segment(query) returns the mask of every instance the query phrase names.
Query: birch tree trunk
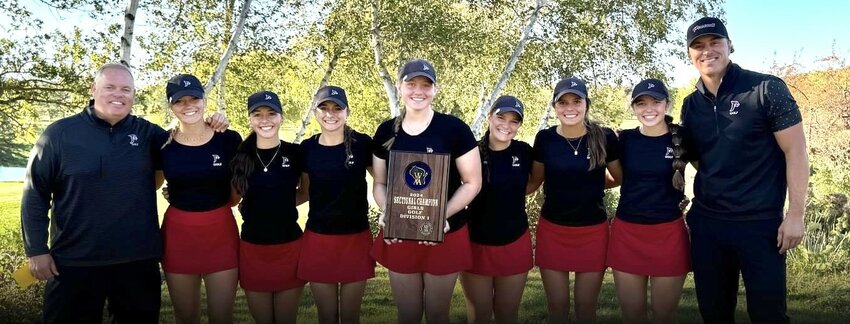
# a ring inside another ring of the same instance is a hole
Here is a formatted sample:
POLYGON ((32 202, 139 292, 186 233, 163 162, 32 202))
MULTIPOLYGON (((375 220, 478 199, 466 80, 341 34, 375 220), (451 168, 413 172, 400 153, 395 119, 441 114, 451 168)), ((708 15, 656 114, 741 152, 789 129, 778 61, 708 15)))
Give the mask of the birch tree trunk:
MULTIPOLYGON (((222 47, 225 51, 228 45, 227 41, 231 38, 233 25, 233 15, 235 8, 235 0, 228 0, 226 5, 225 26, 225 33, 222 38, 222 47)), ((222 73, 218 86, 216 106, 218 111, 226 111, 227 104, 226 97, 226 73, 222 73)))
POLYGON ((552 109, 552 105, 551 104, 547 104, 542 116, 541 117, 538 123, 537 130, 539 131, 547 127, 548 125, 548 120, 552 109))
POLYGON ((227 47, 222 56, 214 73, 204 87, 205 92, 209 92, 214 87, 221 77, 233 52, 238 44, 244 26, 245 20, 249 11, 252 0, 245 0, 241 9, 238 22, 232 34, 227 47))
MULTIPOLYGON (((328 66, 325 71, 325 73, 318 86, 313 93, 315 95, 319 89, 327 85, 329 81, 331 75, 337 63, 342 51, 342 47, 338 47, 334 52, 332 56, 328 66)), ((306 128, 310 121, 310 117, 312 116, 313 105, 311 97, 307 107, 301 121, 301 125, 295 136, 294 143, 298 144, 301 140, 306 131, 306 128)))
POLYGON ((393 82, 393 79, 387 71, 385 67, 382 63, 383 57, 382 43, 380 37, 380 25, 378 4, 378 0, 371 0, 372 19, 371 22, 371 40, 373 49, 375 64, 388 97, 389 105, 388 109, 391 117, 396 117, 399 113, 399 100, 396 88, 393 82))
POLYGON ((472 130, 476 138, 481 137, 481 133, 482 124, 487 114, 489 108, 495 100, 504 86, 513 71, 518 60, 522 54, 527 43, 531 32, 538 19, 540 11, 546 4, 548 0, 536 0, 536 5, 529 16, 527 24, 523 29, 517 44, 503 71, 502 75, 495 85, 489 97, 478 107, 474 121, 472 125, 472 130))
POLYGON ((130 66, 131 58, 131 50, 133 38, 133 34, 136 15, 139 3, 139 0, 129 0, 125 10, 124 21, 124 32, 121 38, 121 45, 122 49, 121 60, 125 65, 130 66))

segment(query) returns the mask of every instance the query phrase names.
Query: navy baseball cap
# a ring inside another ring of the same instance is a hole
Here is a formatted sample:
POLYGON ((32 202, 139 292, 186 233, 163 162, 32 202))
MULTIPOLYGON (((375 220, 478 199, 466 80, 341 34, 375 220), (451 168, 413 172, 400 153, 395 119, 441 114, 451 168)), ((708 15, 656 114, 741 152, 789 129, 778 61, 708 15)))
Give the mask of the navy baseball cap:
POLYGON ((401 81, 404 82, 408 81, 418 76, 422 76, 426 77, 436 84, 437 79, 436 75, 436 71, 431 63, 425 60, 421 59, 416 59, 418 60, 413 60, 405 64, 402 69, 400 76, 401 81))
POLYGON ((274 92, 268 91, 259 91, 249 96, 247 100, 247 105, 249 114, 261 107, 268 107, 277 113, 282 114, 282 109, 280 101, 278 97, 274 92))
POLYGON ((556 86, 554 91, 554 95, 552 101, 552 105, 560 98, 564 95, 568 93, 572 93, 584 99, 588 100, 587 93, 587 88, 585 83, 581 79, 574 77, 570 77, 570 78, 559 81, 556 86))
POLYGON ((657 79, 647 79, 638 83, 634 88, 632 92, 631 99, 632 104, 641 96, 647 95, 657 100, 668 100, 669 94, 663 82, 657 79))
POLYGON ((714 35, 729 39, 728 38, 728 33, 724 24, 720 19, 712 17, 703 17, 689 26, 687 32, 687 44, 689 48, 695 39, 705 35, 714 35))
POLYGON ((337 104, 343 109, 348 109, 347 97, 344 89, 340 87, 332 86, 326 86, 319 89, 315 95, 313 99, 313 103, 314 107, 318 107, 322 103, 327 101, 331 101, 337 104))
POLYGON ((179 74, 169 80, 166 87, 166 94, 168 102, 171 104, 175 103, 185 96, 190 96, 198 98, 204 98, 205 91, 199 80, 195 76, 188 74, 179 74))
POLYGON ((518 99, 516 97, 505 95, 506 96, 501 96, 496 100, 491 109, 491 113, 500 114, 508 112, 515 112, 519 117, 520 121, 522 121, 524 116, 523 112, 524 110, 524 104, 518 99))

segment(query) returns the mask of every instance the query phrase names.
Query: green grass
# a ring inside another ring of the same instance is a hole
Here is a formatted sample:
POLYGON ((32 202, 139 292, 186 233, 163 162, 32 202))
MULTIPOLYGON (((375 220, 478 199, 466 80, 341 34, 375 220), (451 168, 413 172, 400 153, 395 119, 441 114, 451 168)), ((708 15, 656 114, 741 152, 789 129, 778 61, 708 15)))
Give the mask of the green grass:
MULTIPOLYGON (((2 271, 0 280, 0 319, 14 318, 16 323, 38 321, 43 284, 38 284, 25 289, 16 288, 8 277, 13 266, 10 262, 23 262, 20 238, 20 214, 19 210, 21 183, 0 183, 0 238, 6 238, 2 242, 2 271)), ((844 275, 836 274, 819 275, 806 273, 788 273, 788 312, 794 322, 803 323, 850 323, 850 314, 846 310, 850 303, 850 283, 844 275)), ((386 323, 395 321, 395 308, 393 304, 386 270, 379 267, 375 278, 368 281, 362 308, 362 323, 386 323)), ((522 323, 538 323, 546 321, 546 301, 539 272, 534 269, 529 275, 529 279, 522 302, 520 317, 522 323)), ((599 320, 604 323, 619 323, 619 311, 612 278, 609 272, 605 278, 598 308, 599 320)), ((684 323, 700 322, 691 276, 686 281, 679 312, 680 321, 684 323)), ((302 296, 299 312, 299 323, 317 323, 316 310, 308 286, 302 296)), ((459 282, 452 299, 451 321, 458 323, 465 322, 465 305, 459 282)), ((234 320, 240 323, 252 321, 247 309, 244 293, 240 290, 237 294, 234 320)), ((163 283, 161 321, 167 323, 173 323, 173 312, 165 285, 163 283)), ((743 287, 739 293, 737 317, 739 322, 747 322, 743 287)), ((302 223, 307 210, 301 208, 302 223)), ((164 211, 165 202, 160 202, 160 212, 164 211)))

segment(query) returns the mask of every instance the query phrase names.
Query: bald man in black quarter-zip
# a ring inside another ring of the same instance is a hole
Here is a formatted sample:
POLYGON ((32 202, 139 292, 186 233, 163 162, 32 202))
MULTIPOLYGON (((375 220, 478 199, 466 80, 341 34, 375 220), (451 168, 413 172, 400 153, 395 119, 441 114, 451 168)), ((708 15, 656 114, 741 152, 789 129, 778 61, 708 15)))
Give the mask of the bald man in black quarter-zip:
POLYGON ((725 27, 719 19, 706 17, 697 21, 688 28, 687 39, 689 57, 701 75, 695 91, 684 99, 681 119, 689 139, 689 152, 695 152, 698 169, 694 186, 695 200, 686 218, 691 232, 693 268, 697 297, 701 314, 706 323, 734 323, 739 273, 743 276, 747 299, 747 311, 752 323, 785 322, 789 320, 786 313, 785 252, 799 244, 804 236, 804 210, 808 179, 808 159, 800 112, 785 83, 777 77, 745 70, 728 60, 733 48, 725 27), (789 209, 784 213, 786 189, 789 194, 789 209))

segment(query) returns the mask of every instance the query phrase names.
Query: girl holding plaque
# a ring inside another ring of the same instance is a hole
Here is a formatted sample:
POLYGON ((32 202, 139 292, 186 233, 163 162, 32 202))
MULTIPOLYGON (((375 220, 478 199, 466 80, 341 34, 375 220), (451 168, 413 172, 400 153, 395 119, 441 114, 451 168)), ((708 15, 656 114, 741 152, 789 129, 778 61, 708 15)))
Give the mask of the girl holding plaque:
POLYGON ((494 314, 497 323, 518 323, 518 312, 528 272, 533 266, 532 247, 525 201, 526 190, 533 161, 532 147, 526 143, 514 139, 523 120, 524 104, 513 96, 502 96, 497 99, 490 110, 488 130, 478 143, 482 164, 482 190, 469 207, 469 228, 474 266, 460 276, 467 302, 467 322, 472 323, 489 323, 494 314))
POLYGON ((205 101, 203 86, 194 75, 180 74, 169 80, 166 86, 166 93, 170 108, 179 123, 170 131, 155 138, 154 147, 159 148, 155 168, 161 171, 168 183, 168 196, 169 206, 165 213, 161 227, 164 251, 161 261, 177 322, 199 322, 201 311, 200 289, 202 279, 207 293, 207 313, 211 323, 231 323, 238 278, 238 231, 231 207, 239 198, 231 192, 229 163, 241 141, 240 135, 231 129, 218 134, 204 122, 205 101))
POLYGON ((579 322, 595 322, 597 303, 606 264, 606 253, 609 229, 607 216, 603 202, 604 188, 615 186, 619 180, 621 172, 617 137, 612 130, 601 126, 588 118, 587 113, 590 104, 585 83, 576 77, 559 81, 551 101, 560 124, 538 132, 534 143, 535 157, 529 189, 535 189, 543 183, 545 196, 537 229, 535 261, 540 270, 548 303, 550 323, 563 323, 568 321, 570 304, 569 273, 575 272, 575 284, 574 288, 576 317, 579 322))
MULTIPOLYGON (((427 322, 448 322, 451 298, 459 273, 471 268, 472 260, 465 208, 478 193, 481 183, 481 164, 476 142, 470 129, 464 122, 453 116, 437 112, 432 108, 432 102, 437 91, 436 83, 437 79, 433 65, 425 60, 413 60, 403 66, 398 77, 398 90, 404 106, 399 116, 381 124, 375 132, 373 153, 374 183, 373 194, 378 205, 385 209, 390 198, 387 191, 388 161, 390 150, 427 153, 444 153, 450 155, 446 212, 448 219, 445 228, 447 232, 442 243, 406 241, 384 239, 382 230, 372 248, 371 255, 388 269, 394 303, 398 306, 398 323, 420 323, 424 312, 427 322)), ((379 223, 383 226, 383 214, 379 223)))
POLYGON ((317 307, 320 323, 355 323, 359 321, 361 304, 366 285, 366 280, 374 277, 375 261, 368 255, 373 241, 368 221, 368 210, 366 172, 372 172, 371 137, 355 131, 346 124, 350 112, 345 89, 333 86, 326 86, 319 89, 313 99, 314 115, 322 132, 307 139, 301 143, 305 166, 302 178, 302 191, 309 192, 310 209, 305 231, 303 248, 299 263, 298 277, 309 282, 317 307))
POLYGON ((282 119, 282 108, 277 95, 269 91, 260 91, 249 96, 247 103, 249 121, 252 131, 239 147, 238 151, 231 164, 233 172, 232 186, 243 197, 239 208, 243 219, 239 256, 239 272, 240 286, 244 289, 250 314, 257 323, 296 323, 298 304, 305 281, 297 279, 297 268, 303 242, 301 228, 298 224, 297 192, 303 169, 299 146, 280 140, 279 130, 282 119))
POLYGON ((612 269, 624 323, 645 323, 647 319, 647 282, 651 283, 651 290, 653 322, 666 323, 675 323, 678 306, 686 274, 690 271, 690 244, 680 205, 683 200, 685 162, 680 129, 666 113, 670 105, 667 89, 660 80, 648 79, 637 84, 633 90, 631 108, 642 126, 620 132, 620 159, 623 169, 623 182, 620 191, 621 195, 616 216, 611 225, 611 236, 608 248, 608 264, 612 269))

